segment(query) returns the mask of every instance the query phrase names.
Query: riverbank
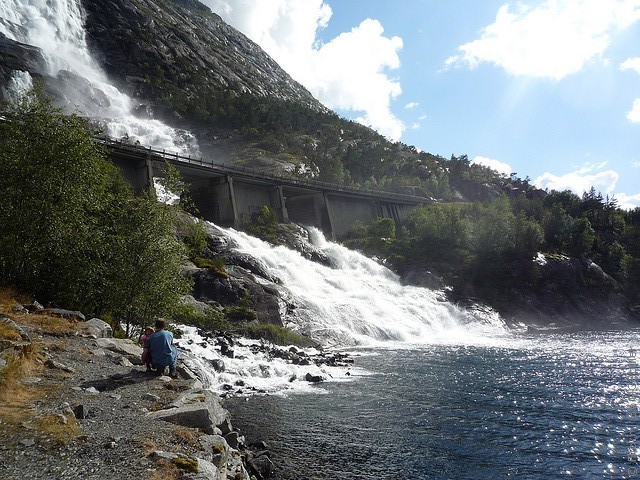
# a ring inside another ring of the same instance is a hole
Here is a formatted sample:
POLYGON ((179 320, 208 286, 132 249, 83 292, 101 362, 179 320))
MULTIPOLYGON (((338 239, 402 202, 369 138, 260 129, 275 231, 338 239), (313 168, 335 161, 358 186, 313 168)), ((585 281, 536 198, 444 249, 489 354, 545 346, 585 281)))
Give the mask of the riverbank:
POLYGON ((228 412, 224 409, 217 395, 203 388, 199 379, 189 369, 179 365, 179 378, 147 374, 139 363, 141 349, 131 341, 111 338, 107 324, 95 320, 85 322, 72 312, 44 310, 38 313, 3 302, 0 308, 0 369, 3 381, 0 403, 0 429, 3 433, 0 448, 0 477, 8 479, 91 479, 116 478, 124 480, 151 479, 236 479, 263 478, 273 466, 260 445, 258 453, 244 448, 242 436, 231 425, 228 412))

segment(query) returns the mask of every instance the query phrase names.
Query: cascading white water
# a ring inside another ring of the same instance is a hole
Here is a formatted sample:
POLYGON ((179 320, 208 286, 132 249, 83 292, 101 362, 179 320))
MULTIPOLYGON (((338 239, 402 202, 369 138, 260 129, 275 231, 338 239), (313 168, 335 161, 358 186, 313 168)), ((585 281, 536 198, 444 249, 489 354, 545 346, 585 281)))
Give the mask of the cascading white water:
POLYGON ((48 74, 55 77, 66 70, 86 79, 94 90, 105 94, 107 101, 100 99, 90 102, 78 95, 70 88, 65 91, 71 108, 88 117, 102 120, 110 137, 117 138, 127 137, 132 141, 137 141, 143 144, 184 154, 199 155, 197 140, 190 132, 171 128, 159 121, 137 118, 131 113, 133 106, 131 99, 109 83, 104 73, 92 59, 87 47, 82 10, 77 0, 1 0, 0 5, 0 32, 11 39, 40 48, 47 62, 48 74))
POLYGON ((396 275, 387 268, 360 254, 336 243, 328 242, 317 229, 311 229, 311 239, 331 260, 333 268, 309 261, 296 252, 282 246, 275 247, 244 233, 229 229, 225 231, 237 245, 237 249, 263 262, 271 274, 281 279, 284 286, 290 293, 296 305, 295 311, 288 319, 291 328, 307 334, 325 344, 356 345, 404 344, 409 345, 437 343, 480 343, 486 338, 507 334, 507 328, 496 313, 485 314, 464 310, 444 300, 442 294, 425 288, 402 285, 396 275))
MULTIPOLYGON (((222 233, 228 237, 233 248, 256 259, 269 274, 280 279, 282 285, 272 285, 297 307, 285 320, 289 328, 309 335, 325 347, 356 348, 357 352, 371 354, 372 349, 428 347, 433 344, 474 345, 498 345, 510 340, 505 324, 495 312, 463 310, 444 300, 441 294, 428 289, 402 285, 395 274, 385 267, 362 255, 338 244, 326 241, 321 232, 310 228, 312 242, 325 253, 332 263, 332 268, 307 260, 297 252, 282 246, 276 247, 244 233, 211 225, 216 234, 222 233)), ((214 338, 203 337, 194 327, 181 327, 185 333, 178 342, 184 353, 185 362, 201 373, 209 388, 220 392, 246 395, 259 391, 284 394, 299 391, 323 391, 304 381, 307 373, 322 376, 325 380, 346 381, 368 374, 360 368, 351 366, 334 367, 313 365, 296 365, 262 352, 254 353, 250 347, 252 340, 237 340, 234 358, 224 357, 214 338), (216 361, 225 365, 217 373, 212 366, 216 361)))

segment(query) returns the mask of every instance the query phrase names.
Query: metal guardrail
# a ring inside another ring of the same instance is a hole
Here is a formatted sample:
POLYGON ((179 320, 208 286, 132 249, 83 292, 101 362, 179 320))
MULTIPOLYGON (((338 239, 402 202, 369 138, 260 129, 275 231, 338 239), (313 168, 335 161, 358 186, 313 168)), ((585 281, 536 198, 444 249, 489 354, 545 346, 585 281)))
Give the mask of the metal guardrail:
POLYGON ((158 150, 141 145, 128 143, 103 136, 95 137, 98 142, 114 150, 123 150, 143 158, 150 156, 180 163, 203 167, 222 173, 234 173, 249 178, 253 178, 261 180, 272 180, 290 186, 304 186, 317 189, 375 197, 418 204, 430 202, 434 199, 427 197, 423 197, 393 192, 348 186, 328 182, 296 177, 283 173, 276 175, 271 172, 254 168, 225 164, 215 163, 211 161, 207 161, 201 157, 199 159, 181 155, 176 152, 170 152, 158 150))

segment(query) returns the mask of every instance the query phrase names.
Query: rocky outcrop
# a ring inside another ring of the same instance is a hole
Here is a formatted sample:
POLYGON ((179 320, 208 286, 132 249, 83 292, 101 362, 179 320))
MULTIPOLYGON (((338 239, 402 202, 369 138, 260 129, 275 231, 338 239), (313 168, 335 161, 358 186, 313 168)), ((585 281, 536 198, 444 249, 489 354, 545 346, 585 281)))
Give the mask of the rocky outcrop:
POLYGON ((561 255, 539 255, 537 259, 539 275, 531 291, 523 293, 523 301, 530 306, 526 315, 533 324, 547 323, 560 326, 569 325, 579 325, 586 327, 596 325, 605 326, 617 326, 637 319, 623 293, 619 284, 596 264, 587 258, 573 258, 561 255))
POLYGON ((41 76, 46 74, 46 63, 41 51, 36 47, 24 44, 10 39, 0 32, 0 88, 6 85, 15 71, 21 71, 28 72, 33 76, 41 76))
POLYGON ((86 13, 86 29, 92 50, 111 78, 132 97, 155 100, 156 105, 170 85, 174 90, 172 95, 181 94, 188 98, 196 92, 199 86, 205 85, 258 96, 272 96, 301 103, 318 110, 324 110, 320 103, 303 87, 295 81, 257 45, 225 22, 200 2, 180 0, 165 1, 149 0, 82 0, 86 13))

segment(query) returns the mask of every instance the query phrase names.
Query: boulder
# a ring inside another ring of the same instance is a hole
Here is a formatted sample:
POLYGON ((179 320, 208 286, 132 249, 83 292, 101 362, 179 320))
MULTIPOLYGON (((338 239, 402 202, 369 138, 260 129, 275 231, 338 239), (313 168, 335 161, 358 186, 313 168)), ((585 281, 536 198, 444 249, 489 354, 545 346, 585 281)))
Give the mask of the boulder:
POLYGON ((108 350, 123 355, 135 365, 140 365, 142 364, 141 360, 142 348, 129 339, 105 338, 99 338, 95 340, 97 347, 108 350))
POLYGON ((307 373, 305 377, 305 379, 307 382, 316 383, 321 382, 325 379, 320 375, 317 375, 309 373, 307 373))
POLYGON ((106 322, 98 318, 93 318, 85 322, 80 323, 78 326, 78 332, 80 335, 92 337, 97 338, 113 338, 113 331, 111 326, 106 322))
POLYGON ((192 428, 198 428, 211 435, 220 431, 218 426, 224 423, 228 418, 228 412, 223 408, 219 398, 213 392, 206 390, 191 390, 181 395, 177 400, 170 404, 168 408, 149 413, 147 416, 152 419, 158 419, 179 425, 192 428))

